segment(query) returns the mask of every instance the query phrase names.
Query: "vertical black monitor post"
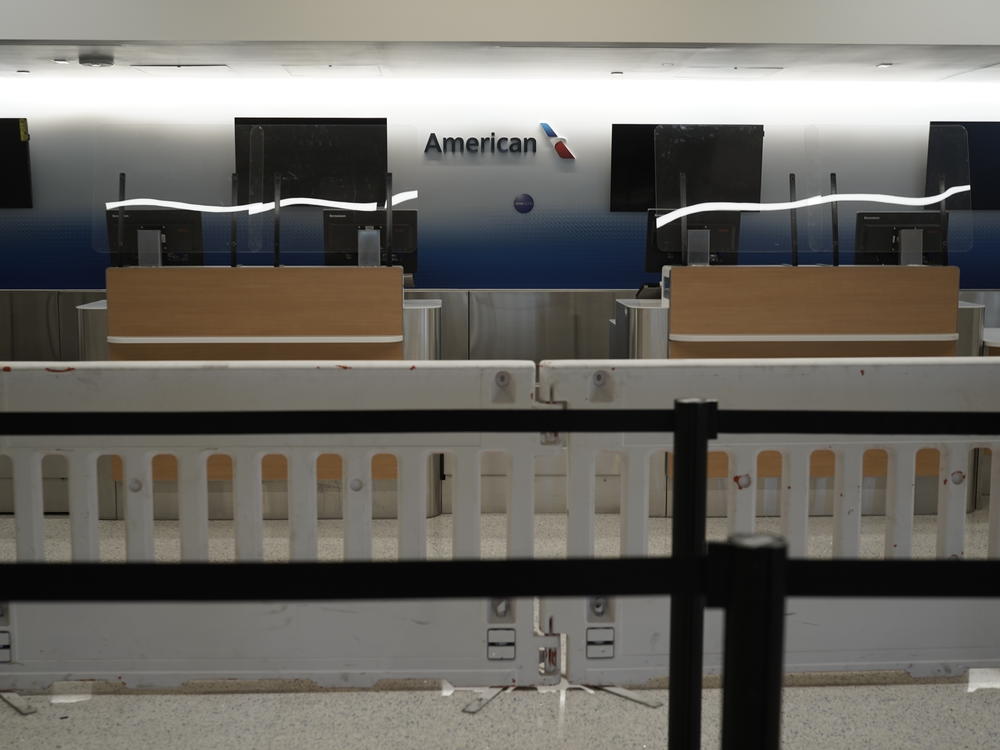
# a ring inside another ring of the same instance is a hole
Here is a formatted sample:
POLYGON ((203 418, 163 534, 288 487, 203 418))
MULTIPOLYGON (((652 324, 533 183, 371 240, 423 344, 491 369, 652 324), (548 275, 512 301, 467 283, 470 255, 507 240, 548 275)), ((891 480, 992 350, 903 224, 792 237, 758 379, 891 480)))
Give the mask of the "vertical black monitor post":
MULTIPOLYGON (((237 267, 237 227, 236 212, 230 212, 230 239, 229 243, 230 257, 230 267, 237 267)), ((231 176, 231 188, 232 204, 237 206, 237 176, 234 172, 231 176)))
MULTIPOLYGON (((124 264, 124 208, 120 206, 117 213, 117 225, 115 251, 116 255, 116 264, 121 268, 124 264)), ((119 174, 119 202, 124 201, 126 193, 126 173, 123 172, 119 174)))
POLYGON ((274 202, 273 219, 273 265, 275 268, 280 267, 280 205, 282 189, 282 177, 277 172, 274 176, 273 198, 274 202))
MULTIPOLYGON (((832 263, 835 268, 840 265, 839 222, 837 200, 831 203, 831 229, 832 263)), ((830 191, 831 195, 836 195, 838 191, 837 184, 837 177, 836 173, 830 173, 830 191)))
MULTIPOLYGON (((689 260, 688 253, 688 221, 687 216, 682 216, 680 220, 680 229, 681 235, 680 239, 683 265, 687 265, 689 260)), ((678 174, 678 184, 679 196, 678 207, 682 208, 687 207, 687 180, 686 175, 683 171, 678 174)))
POLYGON ((385 179, 385 232, 381 234, 383 242, 381 246, 382 258, 385 258, 391 255, 393 242, 393 211, 392 200, 393 180, 391 172, 386 172, 385 179))
MULTIPOLYGON (((795 207, 790 210, 790 227, 791 249, 791 263, 792 267, 798 267, 798 234, 797 211, 795 207)), ((789 194, 790 202, 794 203, 796 200, 796 177, 795 173, 789 173, 789 194)))

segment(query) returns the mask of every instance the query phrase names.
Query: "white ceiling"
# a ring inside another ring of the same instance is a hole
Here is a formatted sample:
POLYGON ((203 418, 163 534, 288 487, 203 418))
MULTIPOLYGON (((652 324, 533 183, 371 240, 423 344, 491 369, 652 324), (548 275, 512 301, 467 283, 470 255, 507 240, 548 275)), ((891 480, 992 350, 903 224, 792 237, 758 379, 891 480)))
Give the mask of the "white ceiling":
POLYGON ((0 76, 124 76, 175 75, 267 77, 279 76, 367 77, 582 78, 611 76, 615 70, 627 78, 755 80, 962 81, 1000 81, 1000 46, 809 45, 650 46, 642 45, 548 45, 481 43, 236 43, 214 44, 105 44, 93 46, 47 43, 0 43, 0 76), (79 57, 95 53, 114 57, 114 65, 107 68, 91 68, 78 64, 79 57), (55 64, 54 59, 65 59, 69 64, 55 64), (876 67, 881 63, 893 63, 888 67, 876 67))

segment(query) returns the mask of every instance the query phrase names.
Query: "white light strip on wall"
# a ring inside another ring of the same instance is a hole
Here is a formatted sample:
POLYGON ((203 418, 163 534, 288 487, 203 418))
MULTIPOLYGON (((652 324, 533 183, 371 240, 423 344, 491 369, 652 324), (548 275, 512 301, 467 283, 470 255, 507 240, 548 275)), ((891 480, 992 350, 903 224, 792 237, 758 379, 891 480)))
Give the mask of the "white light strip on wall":
MULTIPOLYGON (((376 210, 377 206, 376 202, 362 203, 336 201, 308 198, 287 198, 280 201, 280 207, 303 205, 308 205, 336 209, 368 212, 376 210)), ((275 206, 274 201, 266 203, 257 203, 249 207, 248 212, 251 215, 273 211, 275 206)))
POLYGON ((128 345, 141 344, 232 344, 260 343, 275 344, 347 344, 370 343, 399 343, 403 341, 403 335, 342 335, 338 336, 176 336, 166 337, 144 336, 107 336, 107 343, 128 345))
POLYGON ((802 208, 838 202, 852 201, 882 203, 907 206, 925 206, 940 202, 956 194, 971 191, 971 185, 953 186, 939 195, 923 197, 911 197, 880 194, 842 194, 820 195, 791 202, 771 203, 751 203, 717 202, 702 203, 673 210, 656 219, 656 227, 660 228, 686 216, 703 212, 726 211, 778 211, 802 208))
POLYGON ((198 211, 208 213, 232 213, 250 211, 255 207, 263 204, 246 204, 235 206, 220 206, 206 205, 146 198, 138 198, 105 203, 106 210, 129 207, 157 207, 198 211))
MULTIPOLYGON (((157 207, 213 213, 235 213, 246 212, 251 215, 274 210, 274 202, 246 204, 231 206, 220 206, 145 198, 136 198, 119 201, 106 202, 105 207, 109 210, 130 207, 157 207)), ((376 202, 359 203, 355 202, 335 201, 311 198, 287 198, 280 201, 280 207, 306 205, 336 209, 362 211, 374 211, 379 207, 376 202)), ((419 193, 416 189, 395 194, 392 198, 392 205, 394 206, 417 198, 419 193)))
POLYGON ((392 202, 393 206, 418 198, 418 190, 411 190, 398 193, 393 195, 392 202))

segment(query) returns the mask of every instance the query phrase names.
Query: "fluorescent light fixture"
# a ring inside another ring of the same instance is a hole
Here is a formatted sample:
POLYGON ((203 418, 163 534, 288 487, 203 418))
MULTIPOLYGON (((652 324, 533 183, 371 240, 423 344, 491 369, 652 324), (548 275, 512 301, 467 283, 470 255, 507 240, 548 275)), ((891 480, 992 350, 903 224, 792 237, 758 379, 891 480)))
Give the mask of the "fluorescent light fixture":
POLYGON ((656 219, 656 227, 660 228, 689 215, 705 212, 722 211, 782 211, 840 202, 868 202, 917 207, 938 203, 956 194, 971 191, 971 185, 953 186, 939 195, 923 197, 911 197, 880 194, 833 194, 824 196, 820 195, 795 201, 775 203, 754 203, 712 202, 702 203, 674 210, 656 219))
POLYGON ((891 62, 884 62, 880 63, 878 63, 875 67, 879 69, 886 69, 891 67, 895 64, 891 62))
POLYGON ((169 76, 177 76, 184 77, 198 75, 211 75, 230 74, 232 70, 229 65, 220 63, 192 64, 179 63, 177 64, 136 64, 130 65, 130 69, 139 71, 148 75, 164 77, 169 76))
POLYGON ((326 77, 349 78, 378 78, 384 75, 383 67, 379 65, 365 64, 328 64, 324 65, 310 64, 286 64, 282 66, 289 75, 295 77, 326 77))
POLYGON ((71 64, 69 60, 65 58, 53 58, 51 61, 54 63, 62 65, 66 65, 71 64))
MULTIPOLYGON (((245 212, 252 215, 274 210, 275 202, 245 204, 230 206, 221 206, 146 198, 136 198, 104 203, 107 210, 131 207, 155 207, 196 211, 206 213, 240 213, 245 212)), ((361 203, 297 197, 282 199, 279 207, 305 205, 345 210, 364 211, 375 211, 378 207, 376 202, 361 203)), ((394 194, 392 198, 393 206, 418 198, 418 190, 412 190, 394 194)))
POLYGON ((114 65, 114 57, 110 54, 95 52, 81 53, 78 58, 78 64, 91 67, 109 67, 114 65))

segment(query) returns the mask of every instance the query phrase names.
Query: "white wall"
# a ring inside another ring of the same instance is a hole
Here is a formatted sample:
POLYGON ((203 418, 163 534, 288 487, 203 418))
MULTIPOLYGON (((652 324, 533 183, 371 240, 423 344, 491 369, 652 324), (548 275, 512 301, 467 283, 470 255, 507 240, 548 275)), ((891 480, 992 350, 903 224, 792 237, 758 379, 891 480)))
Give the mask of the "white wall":
MULTIPOLYGON (((554 78, 380 78, 349 80, 322 78, 155 78, 138 73, 107 78, 0 78, 0 116, 29 118, 35 209, 0 225, 0 270, 13 286, 99 287, 107 245, 102 204, 117 197, 118 172, 128 172, 128 195, 220 204, 230 203, 229 175, 234 169, 233 117, 388 117, 389 163, 397 190, 419 189, 421 265, 430 286, 543 286, 629 287, 641 273, 644 230, 643 217, 609 213, 611 123, 758 123, 765 126, 762 197, 767 202, 787 200, 789 171, 797 173, 799 197, 828 192, 830 171, 838 173, 839 191, 923 195, 929 120, 1000 120, 1000 83, 854 83, 823 81, 676 81, 554 78), (422 151, 430 131, 444 137, 516 136, 537 138, 537 154, 517 157, 495 154, 427 158, 422 151), (558 159, 538 123, 551 123, 577 156, 573 162, 558 159), (535 210, 525 216, 513 210, 514 197, 524 193, 534 196, 535 210), (52 269, 66 275, 53 281, 52 269)), ((787 217, 764 213, 746 216, 744 228, 757 253, 787 253, 787 217)), ((801 251, 829 252, 830 210, 818 208, 799 212, 801 251)), ((240 246, 249 251, 270 252, 270 216, 252 219, 240 246)), ((298 240, 283 217, 286 251, 319 252, 322 240, 317 217, 314 234, 298 240)), ((840 211, 845 232, 853 236, 852 212, 871 208, 853 203, 840 211)), ((982 263, 971 286, 994 286, 993 275, 982 281, 982 263)), ((228 242, 228 230, 210 236, 216 245, 228 242)), ((991 257, 981 262, 997 268, 991 257)))
POLYGON ((599 0, 509 0, 487 3, 432 0, 417 3, 332 0, 109 0, 35 0, 29 3, 1 0, 0 5, 0 40, 152 41, 436 41, 820 43, 929 44, 996 44, 1000 5, 993 0, 812 0, 633 0, 613 4, 599 0))
POLYGON ((541 79, 237 79, 233 80, 157 79, 136 74, 135 80, 8 79, 0 82, 0 117, 28 117, 32 132, 32 157, 39 209, 75 199, 86 203, 114 198, 119 170, 130 172, 131 194, 157 192, 161 198, 228 203, 228 176, 233 167, 233 118, 241 116, 389 117, 389 159, 399 189, 420 188, 423 209, 438 203, 481 211, 501 199, 504 210, 517 192, 538 190, 552 206, 604 211, 608 205, 611 123, 759 123, 765 125, 763 200, 784 200, 789 172, 799 173, 799 194, 822 192, 829 172, 839 173, 841 192, 922 192, 929 120, 1000 120, 1000 84, 668 81, 541 79), (488 155, 430 159, 423 152, 429 132, 442 136, 529 136, 538 138, 538 154, 515 159, 488 155), (556 159, 538 123, 551 122, 577 155, 574 163, 556 159))

